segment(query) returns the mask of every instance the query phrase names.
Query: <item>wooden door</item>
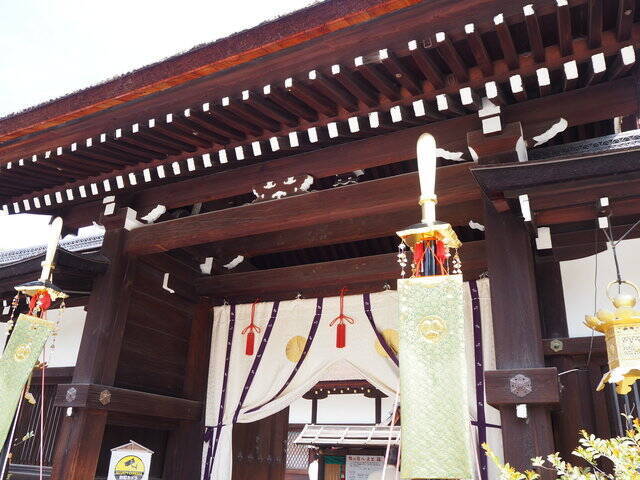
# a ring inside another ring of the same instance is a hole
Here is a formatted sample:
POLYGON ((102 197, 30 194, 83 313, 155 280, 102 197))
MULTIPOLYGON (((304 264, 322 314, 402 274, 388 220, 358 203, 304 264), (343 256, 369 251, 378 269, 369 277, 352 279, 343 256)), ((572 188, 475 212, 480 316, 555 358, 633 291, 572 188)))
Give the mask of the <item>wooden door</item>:
POLYGON ((260 421, 245 424, 241 423, 234 425, 233 434, 233 465, 232 480, 284 480, 286 464, 286 450, 289 412, 288 408, 260 421))

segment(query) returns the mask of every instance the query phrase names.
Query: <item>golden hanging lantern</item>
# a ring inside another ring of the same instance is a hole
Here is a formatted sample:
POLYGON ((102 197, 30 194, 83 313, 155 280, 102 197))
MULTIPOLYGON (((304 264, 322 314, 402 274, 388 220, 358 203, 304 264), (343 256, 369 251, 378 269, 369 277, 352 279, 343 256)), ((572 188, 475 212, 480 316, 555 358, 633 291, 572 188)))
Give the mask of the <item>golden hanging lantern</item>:
POLYGON ((585 315, 585 323, 589 328, 605 334, 605 339, 610 370, 602 378, 596 390, 599 391, 604 389, 606 383, 616 384, 616 391, 620 394, 626 394, 631 391, 631 387, 640 376, 640 311, 634 308, 640 295, 640 291, 636 285, 627 281, 611 281, 607 287, 607 295, 615 307, 615 311, 600 310, 593 316, 585 315), (635 294, 624 294, 620 292, 613 298, 608 291, 614 284, 631 286, 635 290, 635 294))

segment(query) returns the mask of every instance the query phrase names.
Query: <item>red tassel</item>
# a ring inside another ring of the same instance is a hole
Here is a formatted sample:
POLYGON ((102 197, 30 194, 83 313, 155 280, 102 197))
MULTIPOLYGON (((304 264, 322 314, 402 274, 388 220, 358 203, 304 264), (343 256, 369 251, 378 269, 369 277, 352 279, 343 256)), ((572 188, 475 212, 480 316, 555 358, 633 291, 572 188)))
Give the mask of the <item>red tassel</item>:
POLYGON ((412 275, 418 277, 423 276, 423 267, 425 250, 425 246, 423 242, 419 242, 415 244, 413 251, 414 271, 412 275))
POLYGON ((251 331, 247 333, 246 342, 246 347, 245 354, 249 356, 253 355, 254 351, 254 347, 255 335, 253 331, 251 331))
POLYGON ((337 330, 336 347, 339 348, 344 348, 346 345, 346 325, 343 323, 339 323, 337 326, 337 330))

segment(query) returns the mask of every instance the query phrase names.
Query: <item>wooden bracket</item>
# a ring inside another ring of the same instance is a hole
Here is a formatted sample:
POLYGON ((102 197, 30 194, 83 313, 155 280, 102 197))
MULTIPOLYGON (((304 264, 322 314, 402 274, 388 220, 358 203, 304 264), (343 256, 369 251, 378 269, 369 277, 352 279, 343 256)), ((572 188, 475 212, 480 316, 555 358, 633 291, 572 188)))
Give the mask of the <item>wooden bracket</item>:
POLYGON ((69 407, 108 411, 178 420, 199 421, 202 413, 202 402, 195 401, 120 388, 95 384, 59 384, 54 401, 55 406, 67 408, 69 407))
POLYGON ((524 152, 522 151, 523 141, 523 134, 521 122, 504 124, 500 133, 490 135, 486 135, 482 130, 476 130, 467 133, 467 140, 468 146, 476 155, 476 159, 480 165, 485 164, 506 163, 522 161, 526 161, 526 146, 524 152))
POLYGON ((488 404, 497 408, 506 405, 530 404, 535 405, 551 405, 558 404, 560 400, 558 373, 556 367, 534 368, 514 370, 485 371, 486 399, 488 404))

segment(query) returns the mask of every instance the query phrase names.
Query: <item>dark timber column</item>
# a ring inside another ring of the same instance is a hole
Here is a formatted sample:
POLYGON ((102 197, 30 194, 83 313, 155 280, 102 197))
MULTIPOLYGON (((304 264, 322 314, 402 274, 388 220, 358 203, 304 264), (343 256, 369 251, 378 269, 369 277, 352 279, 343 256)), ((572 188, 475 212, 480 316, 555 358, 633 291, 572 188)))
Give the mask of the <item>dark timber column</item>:
MULTIPOLYGON (((204 402, 206 396, 212 323, 210 301, 209 297, 201 297, 198 304, 192 321, 183 389, 183 397, 187 399, 204 402)), ((204 427, 204 410, 199 421, 181 421, 176 429, 171 433, 165 458, 164 478, 171 479, 197 480, 201 478, 202 450, 204 427)))
MULTIPOLYGON (((555 372, 543 371, 544 359, 531 237, 522 219, 509 209, 509 205, 503 200, 485 200, 485 233, 488 270, 491 283, 491 299, 497 372, 486 372, 487 401, 497 406, 501 413, 503 443, 505 460, 518 469, 531 468, 531 457, 553 453, 554 445, 550 414, 547 407, 529 402, 533 395, 525 394, 519 397, 510 386, 512 377, 520 373, 531 380, 534 394, 542 383, 557 384, 555 372), (518 418, 516 414, 516 404, 527 404, 527 418, 518 418), (546 374, 551 379, 547 382, 539 381, 537 375, 546 374), (499 394, 504 398, 499 402, 491 402, 499 394), (501 211, 495 209, 496 203, 501 211)), ((479 155, 478 165, 518 161, 516 146, 522 133, 520 124, 508 124, 497 134, 485 136, 482 131, 468 133, 469 146, 479 155)))
MULTIPOLYGON (((515 370, 544 367, 544 360, 531 244, 529 235, 521 219, 517 218, 510 212, 498 213, 488 201, 485 207, 485 233, 489 276, 491 283, 491 300, 496 356, 496 367, 500 370, 515 370)), ((500 406, 505 461, 518 468, 531 467, 530 458, 554 452, 554 446, 550 415, 547 407, 528 405, 528 419, 516 418, 516 409, 514 405, 500 406)))
MULTIPOLYGON (((136 263, 129 260, 122 254, 125 234, 124 225, 126 215, 124 209, 102 222, 106 229, 101 253, 110 259, 110 264, 107 271, 95 281, 88 305, 86 318, 79 352, 72 383, 92 383, 106 385, 113 385, 126 319, 131 288, 136 263)), ((94 479, 107 417, 107 410, 75 409, 71 417, 65 417, 55 450, 52 480, 90 480, 94 479)))
POLYGON ((536 279, 543 338, 548 339, 561 338, 568 337, 568 330, 560 266, 558 261, 550 258, 544 261, 538 262, 535 266, 536 279))

